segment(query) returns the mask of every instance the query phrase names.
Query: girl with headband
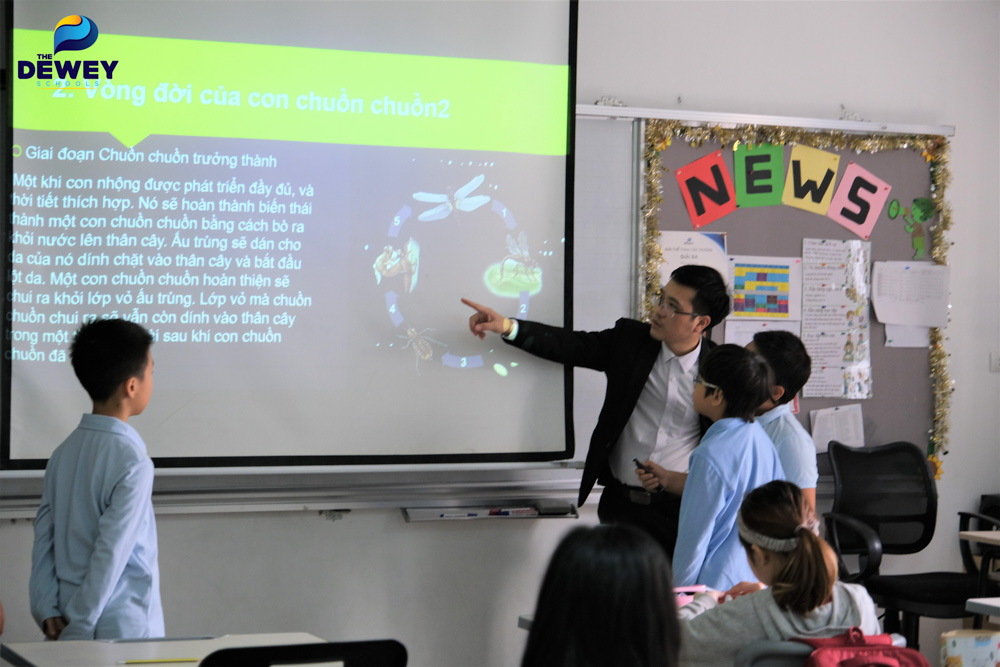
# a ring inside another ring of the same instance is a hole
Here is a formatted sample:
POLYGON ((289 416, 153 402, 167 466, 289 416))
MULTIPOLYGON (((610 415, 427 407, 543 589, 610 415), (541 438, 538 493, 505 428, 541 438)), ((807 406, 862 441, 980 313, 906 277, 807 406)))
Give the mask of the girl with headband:
MULTIPOLYGON (((698 593, 692 602, 680 609, 682 637, 681 667, 712 666, 733 663, 737 651, 747 643, 757 640, 785 640, 795 637, 833 637, 857 625, 865 635, 881 633, 875 605, 863 586, 837 581, 837 559, 833 550, 818 534, 819 522, 797 486, 787 481, 772 481, 750 492, 741 505, 737 520, 739 538, 754 574, 767 588, 731 599, 716 591, 698 593)), ((731 593, 752 588, 745 583, 734 588, 731 593)))

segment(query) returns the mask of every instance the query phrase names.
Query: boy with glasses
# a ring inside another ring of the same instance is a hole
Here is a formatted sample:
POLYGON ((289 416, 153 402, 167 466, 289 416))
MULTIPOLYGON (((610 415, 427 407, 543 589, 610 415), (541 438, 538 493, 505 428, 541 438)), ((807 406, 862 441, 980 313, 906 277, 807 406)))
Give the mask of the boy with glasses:
MULTIPOLYGON (((727 591, 739 583, 757 581, 739 541, 736 520, 743 497, 754 489, 776 479, 784 479, 784 473, 773 443, 754 418, 757 409, 770 394, 773 377, 767 362, 758 355, 742 347, 727 344, 719 346, 702 362, 693 395, 695 409, 713 422, 703 438, 701 444, 692 454, 681 503, 679 533, 672 564, 676 586, 704 584, 715 590, 727 591)), ((653 468, 654 474, 663 469, 653 468)))

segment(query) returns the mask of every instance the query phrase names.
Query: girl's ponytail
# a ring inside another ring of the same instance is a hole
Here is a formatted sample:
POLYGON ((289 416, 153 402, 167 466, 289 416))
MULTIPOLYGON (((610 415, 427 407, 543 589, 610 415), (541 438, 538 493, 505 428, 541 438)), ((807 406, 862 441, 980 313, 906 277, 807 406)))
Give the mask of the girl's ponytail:
POLYGON ((785 560, 770 585, 774 598, 780 608, 800 614, 806 614, 829 600, 838 574, 836 556, 832 549, 818 534, 818 521, 796 485, 785 481, 773 481, 752 491, 744 500, 738 518, 740 540, 749 551, 751 544, 774 552, 785 560))

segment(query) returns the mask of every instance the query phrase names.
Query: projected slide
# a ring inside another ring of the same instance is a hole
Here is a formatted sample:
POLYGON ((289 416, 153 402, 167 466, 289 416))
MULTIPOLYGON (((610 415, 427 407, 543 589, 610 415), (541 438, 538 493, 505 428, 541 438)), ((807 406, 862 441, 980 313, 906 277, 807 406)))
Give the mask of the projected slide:
POLYGON ((73 331, 88 317, 124 317, 146 326, 155 336, 156 383, 150 407, 133 421, 161 465, 237 465, 408 460, 492 460, 557 458, 567 450, 564 368, 529 357, 493 338, 483 342, 469 334, 462 295, 490 304, 505 314, 562 323, 565 313, 570 70, 569 6, 559 3, 296 2, 96 3, 15 3, 11 215, 10 294, 7 307, 11 421, 7 465, 25 468, 41 463, 90 406, 67 361, 73 331), (442 30, 443 22, 491 25, 474 37, 442 30))

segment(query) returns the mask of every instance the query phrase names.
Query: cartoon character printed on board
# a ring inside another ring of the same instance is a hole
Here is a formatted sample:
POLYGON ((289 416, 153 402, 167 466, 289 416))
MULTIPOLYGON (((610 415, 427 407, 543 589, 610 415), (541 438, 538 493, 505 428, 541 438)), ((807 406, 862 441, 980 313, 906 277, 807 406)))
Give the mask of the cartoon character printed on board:
MULTIPOLYGON (((930 224, 925 224, 934 218, 936 212, 934 203, 931 199, 924 197, 915 198, 910 208, 902 209, 902 216, 905 222, 904 229, 911 237, 911 241, 914 251, 913 260, 923 259, 927 256, 926 249, 926 237, 930 224)), ((890 219, 894 219, 900 215, 900 204, 898 200, 893 200, 890 204, 888 212, 890 219)))
POLYGON ((855 347, 854 343, 852 339, 852 334, 848 332, 846 341, 843 348, 844 353, 843 357, 843 361, 848 362, 853 362, 855 358, 854 355, 855 347))

